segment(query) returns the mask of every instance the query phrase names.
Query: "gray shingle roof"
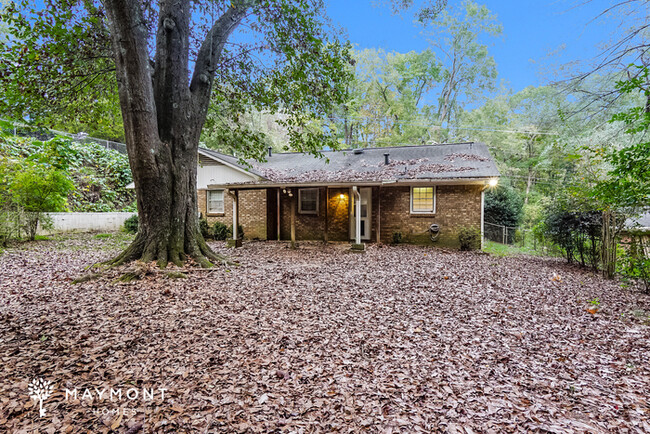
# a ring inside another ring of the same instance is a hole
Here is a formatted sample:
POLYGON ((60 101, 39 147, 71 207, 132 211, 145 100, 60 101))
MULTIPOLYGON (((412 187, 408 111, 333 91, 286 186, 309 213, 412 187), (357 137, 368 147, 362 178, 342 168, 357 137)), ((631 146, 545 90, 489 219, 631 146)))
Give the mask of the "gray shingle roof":
MULTIPOLYGON (((247 168, 250 172, 261 176, 273 183, 344 182, 352 182, 356 181, 373 182, 407 180, 442 179, 440 180, 487 178, 498 177, 499 173, 486 145, 479 142, 466 143, 373 148, 364 149, 362 153, 356 153, 352 150, 323 151, 324 158, 317 158, 310 154, 300 153, 275 153, 267 158, 267 162, 250 162, 252 168, 247 168), (389 153, 389 165, 385 164, 384 153, 389 153)), ((212 151, 206 151, 230 163, 246 168, 238 163, 237 158, 212 151)))
POLYGON ((626 229, 649 231, 650 229, 650 210, 646 211, 639 216, 638 217, 626 220, 625 225, 626 229))

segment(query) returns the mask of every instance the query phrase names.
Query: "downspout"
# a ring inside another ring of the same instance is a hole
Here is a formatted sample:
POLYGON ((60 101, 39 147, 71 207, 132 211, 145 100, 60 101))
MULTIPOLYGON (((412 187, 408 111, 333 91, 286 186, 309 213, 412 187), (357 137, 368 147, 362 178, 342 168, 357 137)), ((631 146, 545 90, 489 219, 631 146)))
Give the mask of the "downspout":
POLYGON ((361 244, 361 237, 360 233, 361 229, 360 210, 360 194, 356 185, 352 187, 355 201, 355 244, 361 244))

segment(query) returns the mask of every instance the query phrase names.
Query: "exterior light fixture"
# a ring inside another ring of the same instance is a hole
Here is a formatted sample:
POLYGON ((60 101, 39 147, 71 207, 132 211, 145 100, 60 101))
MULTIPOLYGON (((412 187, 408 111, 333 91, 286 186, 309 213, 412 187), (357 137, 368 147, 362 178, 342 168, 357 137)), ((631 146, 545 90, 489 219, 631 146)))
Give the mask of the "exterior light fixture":
POLYGON ((496 187, 498 184, 498 180, 497 178, 493 178, 489 180, 488 185, 491 187, 496 187))

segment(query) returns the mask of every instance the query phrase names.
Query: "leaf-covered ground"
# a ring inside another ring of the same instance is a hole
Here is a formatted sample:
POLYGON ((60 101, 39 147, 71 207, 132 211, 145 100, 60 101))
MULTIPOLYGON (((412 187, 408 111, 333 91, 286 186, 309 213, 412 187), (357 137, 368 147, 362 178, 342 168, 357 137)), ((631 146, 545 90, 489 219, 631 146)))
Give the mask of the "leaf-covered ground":
POLYGON ((650 432, 650 297, 566 265, 559 260, 524 257, 502 258, 476 253, 452 253, 421 247, 371 245, 365 254, 351 253, 336 245, 304 244, 294 252, 281 243, 248 243, 230 254, 242 266, 189 272, 187 278, 170 279, 158 271, 132 283, 112 283, 115 274, 72 286, 71 282, 89 263, 107 258, 126 241, 85 235, 24 245, 6 251, 0 259, 0 431, 19 432, 136 432, 142 423, 141 432, 524 432, 650 432), (67 399, 64 388, 92 388, 168 388, 166 399, 123 401, 67 399), (28 397, 28 383, 36 376, 55 382, 55 393, 43 402, 47 416, 39 417, 38 404, 28 397))

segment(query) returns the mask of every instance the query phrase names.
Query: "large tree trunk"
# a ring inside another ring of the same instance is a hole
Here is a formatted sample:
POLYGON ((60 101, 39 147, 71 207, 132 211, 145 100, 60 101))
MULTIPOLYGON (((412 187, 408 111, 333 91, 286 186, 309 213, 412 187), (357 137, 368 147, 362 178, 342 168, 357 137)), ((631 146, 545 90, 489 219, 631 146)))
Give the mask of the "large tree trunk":
POLYGON ((189 257, 205 267, 225 258, 216 254, 208 247, 199 230, 196 184, 199 136, 207 113, 216 64, 226 41, 243 16, 244 8, 232 7, 215 22, 200 49, 191 83, 189 81, 188 57, 191 8, 189 0, 165 1, 160 2, 159 27, 156 36, 155 68, 152 68, 147 48, 147 33, 139 0, 106 0, 107 17, 114 49, 119 93, 128 154, 136 191, 139 219, 139 230, 132 244, 110 263, 116 265, 138 259, 148 262, 157 261, 162 268, 170 261, 180 265, 189 257))

